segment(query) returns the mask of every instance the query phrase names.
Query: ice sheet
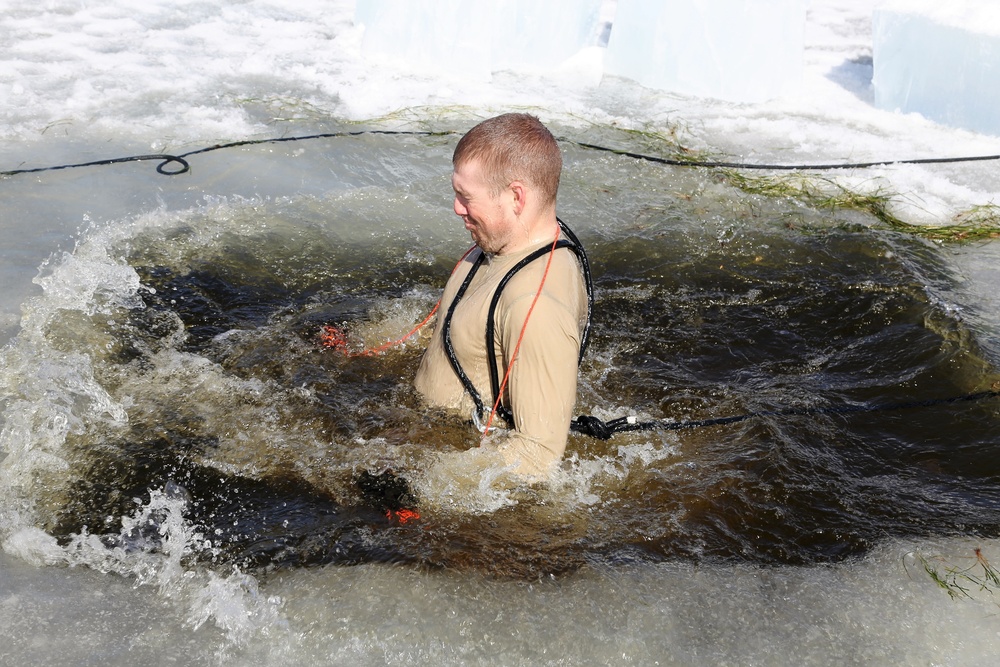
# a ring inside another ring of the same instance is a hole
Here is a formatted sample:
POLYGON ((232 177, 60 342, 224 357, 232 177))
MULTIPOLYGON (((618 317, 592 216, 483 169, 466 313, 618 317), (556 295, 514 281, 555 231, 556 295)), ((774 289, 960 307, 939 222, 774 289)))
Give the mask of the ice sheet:
POLYGON ((481 81, 490 80, 492 72, 507 69, 546 70, 556 67, 596 39, 602 0, 551 0, 543 3, 530 0, 502 0, 487 3, 474 0, 357 0, 355 21, 365 29, 362 50, 365 55, 389 60, 425 72, 429 71, 468 76, 481 81))
POLYGON ((757 102, 773 98, 793 90, 801 81, 803 64, 803 40, 807 2, 803 0, 684 0, 666 3, 659 0, 619 0, 605 61, 605 72, 628 78, 646 86, 674 92, 741 102, 757 102))
POLYGON ((949 3, 945 8, 917 1, 913 7, 904 7, 897 3, 875 10, 873 20, 874 101, 878 108, 890 111, 915 112, 940 123, 1000 136, 1000 31, 1000 3, 982 5, 964 2, 949 3))

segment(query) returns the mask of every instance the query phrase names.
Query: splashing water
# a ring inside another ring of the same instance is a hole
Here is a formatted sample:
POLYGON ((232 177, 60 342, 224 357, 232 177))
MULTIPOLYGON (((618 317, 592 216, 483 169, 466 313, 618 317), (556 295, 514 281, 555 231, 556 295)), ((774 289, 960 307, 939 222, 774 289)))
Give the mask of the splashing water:
MULTIPOLYGON (((760 567, 811 568, 879 554, 887 541, 997 535, 996 405, 941 406, 911 413, 769 417, 702 431, 622 434, 607 442, 573 435, 563 466, 549 484, 523 487, 485 450, 463 418, 426 410, 409 388, 422 346, 420 337, 377 356, 346 357, 320 345, 323 327, 336 327, 354 349, 376 347, 403 335, 430 310, 464 240, 449 225, 436 162, 413 161, 416 181, 402 190, 386 182, 323 197, 213 199, 181 210, 162 209, 88 228, 72 251, 52 256, 35 281, 42 291, 24 302, 19 336, 4 349, 0 540, 5 551, 38 564, 66 564, 131 578, 181 609, 192 632, 212 625, 236 647, 253 645, 262 629, 295 635, 310 623, 308 580, 346 576, 309 566, 393 564, 387 579, 408 581, 415 591, 457 580, 464 591, 486 577, 516 585, 561 576, 582 589, 604 589, 632 576, 696 564, 754 577, 760 567), (419 502, 419 521, 395 521, 358 490, 359 474, 391 470, 407 479, 419 502), (441 579, 412 581, 414 572, 438 572, 441 579)), ((629 197, 596 199, 584 175, 567 183, 562 209, 590 251, 597 287, 592 348, 581 372, 580 411, 607 418, 625 414, 682 420, 781 408, 857 404, 950 396, 993 386, 996 374, 965 320, 943 250, 860 222, 857 215, 808 210, 793 202, 741 195, 708 178, 568 151, 568 170, 581 175, 595 169, 629 197)), ((342 644, 364 654, 380 644, 359 630, 342 644)), ((342 612, 356 617, 364 599, 342 612)))

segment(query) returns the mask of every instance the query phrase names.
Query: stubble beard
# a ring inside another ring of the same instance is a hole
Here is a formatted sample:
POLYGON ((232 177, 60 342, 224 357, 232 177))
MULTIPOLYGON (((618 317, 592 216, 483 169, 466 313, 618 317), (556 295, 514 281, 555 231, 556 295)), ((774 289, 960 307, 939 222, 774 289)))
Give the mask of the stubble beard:
POLYGON ((493 233, 488 235, 483 233, 482 227, 476 226, 470 233, 473 240, 480 249, 485 252, 492 255, 500 254, 510 245, 514 238, 516 231, 510 226, 505 226, 498 228, 494 225, 493 233))

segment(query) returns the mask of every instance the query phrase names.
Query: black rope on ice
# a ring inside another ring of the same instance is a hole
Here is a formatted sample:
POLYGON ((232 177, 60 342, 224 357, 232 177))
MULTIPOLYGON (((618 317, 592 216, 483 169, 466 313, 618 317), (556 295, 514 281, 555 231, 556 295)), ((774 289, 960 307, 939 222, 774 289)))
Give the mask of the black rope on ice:
POLYGON ((11 176, 32 173, 93 166, 103 166, 121 163, 130 162, 158 160, 163 161, 156 168, 158 173, 166 175, 175 175, 184 173, 190 170, 190 166, 183 156, 178 156, 166 154, 150 154, 107 159, 83 163, 26 169, 14 170, 0 172, 0 176, 11 176), (180 169, 173 171, 164 168, 171 163, 176 163, 180 165, 180 169))
POLYGON ((1000 160, 1000 155, 972 156, 945 158, 928 158, 872 161, 868 162, 813 164, 765 164, 719 161, 705 161, 658 157, 579 142, 572 142, 581 147, 606 152, 646 161, 673 166, 713 168, 726 168, 748 170, 785 170, 820 171, 844 169, 859 169, 900 164, 936 164, 1000 160))
POLYGON ((911 409, 963 402, 974 402, 1000 396, 1000 391, 985 391, 954 397, 895 403, 805 408, 794 408, 771 411, 767 410, 725 417, 688 421, 656 420, 641 422, 634 417, 621 417, 606 422, 596 417, 585 415, 580 416, 571 422, 571 431, 606 440, 617 433, 633 431, 678 430, 731 424, 767 416, 803 416, 823 414, 846 414, 911 409))
POLYGON ((0 171, 0 176, 11 176, 30 173, 95 166, 103 166, 126 162, 150 160, 162 160, 155 170, 162 175, 174 176, 190 172, 190 164, 185 158, 218 150, 263 144, 303 141, 327 138, 336 138, 366 135, 444 136, 456 133, 452 132, 369 130, 356 131, 314 134, 308 135, 237 141, 209 146, 177 155, 166 154, 134 156, 101 160, 91 162, 26 169, 0 171), (167 164, 178 163, 181 168, 174 170, 166 169, 167 164))
MULTIPOLYGON (((0 176, 10 176, 48 171, 95 166, 102 166, 135 161, 162 160, 155 170, 162 175, 174 176, 190 172, 189 157, 218 150, 253 145, 369 135, 424 136, 445 136, 459 134, 452 131, 419 131, 360 130, 354 131, 313 134, 309 135, 247 140, 218 144, 176 155, 168 154, 141 155, 37 168, 0 171, 0 176), (180 166, 175 169, 168 169, 172 163, 180 166)), ((561 141, 587 149, 600 151, 665 165, 682 167, 725 168, 741 170, 816 171, 847 169, 858 169, 901 164, 937 164, 1000 160, 1000 155, 969 156, 942 158, 926 158, 847 163, 805 164, 758 164, 754 163, 668 158, 637 153, 563 138, 561 141)))

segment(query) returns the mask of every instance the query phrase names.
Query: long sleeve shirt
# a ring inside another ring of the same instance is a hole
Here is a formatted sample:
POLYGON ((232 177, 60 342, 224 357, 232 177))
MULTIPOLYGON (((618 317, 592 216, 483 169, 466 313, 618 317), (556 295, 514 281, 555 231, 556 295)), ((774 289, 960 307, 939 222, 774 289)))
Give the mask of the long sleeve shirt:
MULTIPOLYGON (((526 327, 525 319, 544 275, 548 255, 542 255, 517 272, 503 290, 495 312, 494 332, 498 371, 502 379, 523 329, 524 335, 504 393, 503 404, 514 414, 514 428, 493 444, 517 473, 536 478, 545 478, 563 456, 576 399, 579 347, 587 316, 587 293, 578 261, 571 249, 556 249, 543 288, 526 327)), ((542 243, 511 255, 487 256, 455 309, 451 322, 451 340, 457 359, 489 410, 494 401, 487 362, 486 327, 489 307, 499 282, 518 261, 546 244, 542 243)), ((476 249, 461 263, 445 285, 436 328, 416 374, 415 387, 427 403, 469 414, 476 408, 447 358, 443 337, 444 316, 481 251, 476 249)))

